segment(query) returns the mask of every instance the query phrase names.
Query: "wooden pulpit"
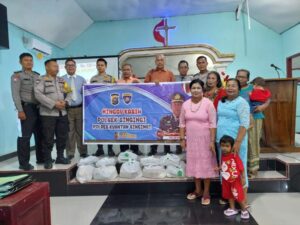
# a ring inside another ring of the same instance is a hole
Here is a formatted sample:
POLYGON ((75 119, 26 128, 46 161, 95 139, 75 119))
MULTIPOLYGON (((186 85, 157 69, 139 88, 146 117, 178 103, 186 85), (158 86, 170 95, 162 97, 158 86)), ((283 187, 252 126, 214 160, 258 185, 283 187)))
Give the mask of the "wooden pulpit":
POLYGON ((295 147, 295 131, 296 113, 296 109, 297 87, 298 79, 287 78, 285 79, 266 79, 266 87, 272 92, 271 102, 269 106, 265 111, 265 117, 263 126, 262 143, 262 147, 261 152, 295 152, 300 150, 300 149, 295 147))

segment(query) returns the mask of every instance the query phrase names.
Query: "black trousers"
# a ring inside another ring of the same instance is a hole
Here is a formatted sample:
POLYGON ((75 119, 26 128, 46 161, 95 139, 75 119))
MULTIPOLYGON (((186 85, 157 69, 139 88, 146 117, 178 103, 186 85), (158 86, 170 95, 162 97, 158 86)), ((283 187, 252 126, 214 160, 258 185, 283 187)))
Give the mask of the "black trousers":
POLYGON ((36 157, 37 161, 43 161, 42 141, 41 122, 40 124, 39 110, 37 105, 36 104, 26 103, 22 103, 23 110, 26 116, 26 120, 22 120, 20 121, 21 125, 21 130, 22 136, 17 138, 17 151, 19 163, 22 167, 28 165, 30 158, 30 140, 33 133, 35 141, 36 157))
MULTIPOLYGON (((158 145, 151 145, 150 148, 151 152, 156 154, 157 152, 158 145)), ((164 153, 169 153, 171 152, 171 148, 170 145, 164 145, 164 153)), ((182 149, 180 145, 176 145, 176 150, 182 150, 182 149)))
POLYGON ((133 151, 134 153, 138 153, 139 149, 139 146, 137 145, 120 145, 120 151, 123 152, 129 149, 133 151))
POLYGON ((67 142, 69 128, 67 115, 63 116, 41 116, 42 123, 43 137, 43 146, 44 158, 45 162, 53 161, 52 160, 51 154, 54 144, 54 134, 56 138, 56 140, 57 158, 61 158, 64 157, 64 152, 66 145, 66 140, 67 142))
MULTIPOLYGON (((98 144, 97 146, 99 150, 103 150, 103 145, 102 144, 98 144)), ((113 150, 113 145, 108 145, 108 150, 113 150)))

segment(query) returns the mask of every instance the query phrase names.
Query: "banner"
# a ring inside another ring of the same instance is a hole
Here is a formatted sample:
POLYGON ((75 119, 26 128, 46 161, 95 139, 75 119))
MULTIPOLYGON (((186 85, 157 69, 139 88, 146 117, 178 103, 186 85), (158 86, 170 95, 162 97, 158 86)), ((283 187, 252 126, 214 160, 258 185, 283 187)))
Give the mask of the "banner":
POLYGON ((176 82, 172 83, 160 83, 158 86, 152 83, 118 84, 92 84, 83 86, 83 94, 84 98, 83 103, 84 111, 83 115, 84 119, 84 131, 83 135, 84 143, 151 143, 155 144, 162 143, 179 143, 179 118, 182 105, 190 96, 189 92, 188 83, 176 82))

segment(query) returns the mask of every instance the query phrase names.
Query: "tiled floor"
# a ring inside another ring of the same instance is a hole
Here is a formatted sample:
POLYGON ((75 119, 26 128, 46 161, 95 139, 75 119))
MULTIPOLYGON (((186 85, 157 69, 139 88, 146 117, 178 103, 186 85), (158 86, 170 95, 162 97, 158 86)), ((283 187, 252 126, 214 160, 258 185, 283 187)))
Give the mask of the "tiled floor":
MULTIPOLYGON (((189 202, 185 200, 184 196, 160 196, 160 198, 153 198, 152 200, 147 196, 138 198, 131 196, 126 196, 122 198, 114 197, 105 202, 100 211, 99 210, 107 196, 58 197, 51 198, 52 221, 52 225, 81 225, 116 224, 120 224, 124 225, 129 224, 191 224, 241 224, 239 215, 230 219, 223 216, 223 207, 219 206, 216 199, 214 199, 211 206, 207 207, 201 206, 199 201, 193 202, 189 202)), ((262 193, 260 194, 249 194, 249 201, 251 205, 251 215, 255 218, 248 221, 242 223, 244 224, 281 225, 299 225, 300 193, 262 193)))
POLYGON ((88 225, 93 219, 106 199, 106 196, 89 196, 75 197, 51 197, 50 204, 51 202, 51 215, 52 225, 88 225))

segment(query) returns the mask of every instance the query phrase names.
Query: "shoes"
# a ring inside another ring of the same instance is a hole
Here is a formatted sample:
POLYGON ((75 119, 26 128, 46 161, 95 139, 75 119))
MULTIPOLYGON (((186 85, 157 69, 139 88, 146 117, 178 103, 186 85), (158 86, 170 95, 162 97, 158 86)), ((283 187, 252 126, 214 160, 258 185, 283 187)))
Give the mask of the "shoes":
POLYGON ((33 170, 34 169, 34 165, 33 167, 29 162, 27 165, 21 165, 20 164, 19 169, 26 171, 33 170))
POLYGON ((103 149, 99 149, 98 147, 97 151, 92 155, 96 156, 100 156, 104 155, 104 153, 103 149))
POLYGON ((219 200, 219 204, 222 205, 226 205, 228 202, 224 199, 220 198, 219 200))
POLYGON ((112 157, 116 155, 115 154, 113 150, 114 149, 108 149, 108 156, 112 157))
POLYGON ((154 150, 150 150, 150 153, 149 151, 148 156, 156 155, 157 153, 158 152, 154 150))
POLYGON ((139 151, 134 151, 133 153, 139 156, 143 154, 139 151))
POLYGON ((70 160, 66 158, 62 157, 58 158, 55 160, 56 165, 57 164, 70 164, 70 160))
POLYGON ((175 153, 178 155, 178 154, 182 154, 182 149, 180 148, 181 149, 176 149, 175 153))
POLYGON ((53 165, 52 160, 44 163, 44 168, 47 169, 52 169, 53 165))
POLYGON ((171 154, 171 151, 169 150, 165 150, 164 152, 165 156, 167 154, 171 154))
POLYGON ((194 191, 194 192, 188 194, 187 197, 188 200, 192 200, 202 197, 202 194, 198 193, 194 191))
POLYGON ((209 203, 211 202, 210 199, 210 197, 202 197, 201 202, 201 204, 206 206, 211 204, 209 203))
MULTIPOLYGON (((89 156, 87 153, 82 153, 84 154, 80 154, 81 159, 82 158, 85 158, 89 156)), ((73 157, 74 157, 74 156, 73 155, 73 157)))
POLYGON ((238 210, 229 208, 223 212, 225 213, 224 214, 229 217, 234 215, 238 214, 238 210))
POLYGON ((241 213, 241 219, 249 219, 250 218, 250 214, 249 214, 248 210, 244 209, 246 210, 242 210, 241 213))

